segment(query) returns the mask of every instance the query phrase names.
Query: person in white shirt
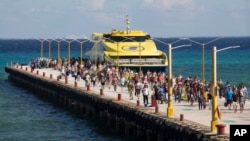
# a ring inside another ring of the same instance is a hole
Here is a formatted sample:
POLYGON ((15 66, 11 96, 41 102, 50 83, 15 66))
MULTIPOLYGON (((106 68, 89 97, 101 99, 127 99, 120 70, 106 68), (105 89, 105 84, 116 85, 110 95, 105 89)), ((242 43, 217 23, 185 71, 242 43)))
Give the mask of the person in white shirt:
POLYGON ((143 97, 143 101, 146 108, 148 104, 148 101, 149 89, 147 84, 145 84, 142 90, 143 97))
POLYGON ((140 98, 140 94, 141 88, 142 87, 140 82, 138 81, 139 82, 135 83, 135 96, 139 97, 137 98, 139 99, 140 98))

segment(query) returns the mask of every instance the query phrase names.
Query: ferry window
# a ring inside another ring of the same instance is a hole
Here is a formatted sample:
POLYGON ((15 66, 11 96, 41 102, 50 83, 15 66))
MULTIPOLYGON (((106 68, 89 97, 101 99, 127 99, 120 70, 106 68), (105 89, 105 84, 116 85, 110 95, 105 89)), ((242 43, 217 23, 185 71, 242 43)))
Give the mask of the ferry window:
POLYGON ((106 38, 110 38, 111 35, 109 34, 104 34, 103 37, 106 38))
POLYGON ((145 41, 146 39, 146 37, 144 36, 136 36, 135 39, 136 41, 141 42, 145 41))
POLYGON ((112 36, 111 39, 112 40, 116 42, 141 42, 145 41, 147 37, 145 36, 112 36))
POLYGON ((146 36, 146 39, 150 39, 151 37, 148 33, 146 36))

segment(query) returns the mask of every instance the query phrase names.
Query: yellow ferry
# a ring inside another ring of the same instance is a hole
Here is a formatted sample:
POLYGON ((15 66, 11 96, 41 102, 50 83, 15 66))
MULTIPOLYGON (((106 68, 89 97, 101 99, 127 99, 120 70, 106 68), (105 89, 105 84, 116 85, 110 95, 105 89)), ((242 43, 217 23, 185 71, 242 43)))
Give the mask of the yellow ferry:
POLYGON ((92 33, 92 39, 94 43, 93 47, 88 54, 90 57, 97 56, 100 61, 103 61, 115 66, 121 67, 136 68, 134 69, 143 68, 147 68, 160 69, 165 71, 168 65, 167 57, 166 53, 162 52, 163 51, 158 50, 153 39, 151 38, 149 34, 141 30, 130 30, 128 16, 126 16, 126 30, 118 30, 114 29, 109 33, 92 33))

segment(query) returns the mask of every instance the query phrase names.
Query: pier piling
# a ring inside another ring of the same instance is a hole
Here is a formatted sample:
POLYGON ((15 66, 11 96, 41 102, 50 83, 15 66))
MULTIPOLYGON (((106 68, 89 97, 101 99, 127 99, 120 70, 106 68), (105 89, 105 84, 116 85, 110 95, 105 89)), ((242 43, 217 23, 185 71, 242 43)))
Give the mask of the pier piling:
POLYGON ((122 94, 119 93, 118 96, 118 101, 122 100, 122 94))
POLYGON ((184 114, 180 114, 180 121, 183 121, 184 119, 184 114))
POLYGON ((137 106, 140 106, 140 100, 137 100, 137 106))
POLYGON ((101 87, 100 91, 100 95, 103 95, 103 89, 101 87))
POLYGON ((68 78, 69 77, 65 76, 65 84, 68 84, 68 78))

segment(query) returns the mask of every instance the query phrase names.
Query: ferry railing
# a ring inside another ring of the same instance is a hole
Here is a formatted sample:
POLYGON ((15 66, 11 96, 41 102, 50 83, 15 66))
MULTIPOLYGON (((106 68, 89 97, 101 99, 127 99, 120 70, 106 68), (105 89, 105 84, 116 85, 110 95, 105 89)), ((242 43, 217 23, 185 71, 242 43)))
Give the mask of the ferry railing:
MULTIPOLYGON (((119 59, 119 61, 120 65, 129 64, 140 64, 141 62, 141 65, 145 65, 149 64, 151 65, 155 64, 156 65, 160 65, 164 64, 164 59, 156 58, 145 58, 139 59, 135 58, 132 58, 128 59, 119 59)), ((117 59, 113 59, 114 62, 118 62, 118 61, 117 59)))
POLYGON ((134 37, 129 38, 124 36, 123 39, 124 37, 124 39, 117 41, 113 40, 109 38, 103 38, 104 40, 108 40, 108 41, 116 43, 116 48, 117 46, 116 50, 117 54, 116 62, 114 58, 113 60, 115 61, 112 61, 114 65, 115 63, 119 69, 120 61, 119 53, 120 49, 119 51, 120 47, 119 49, 119 43, 122 42, 126 41, 127 40, 133 40, 134 37))
POLYGON ((114 61, 114 59, 109 58, 111 57, 106 56, 104 57, 106 61, 110 62, 112 64, 116 64, 118 63, 114 61))

